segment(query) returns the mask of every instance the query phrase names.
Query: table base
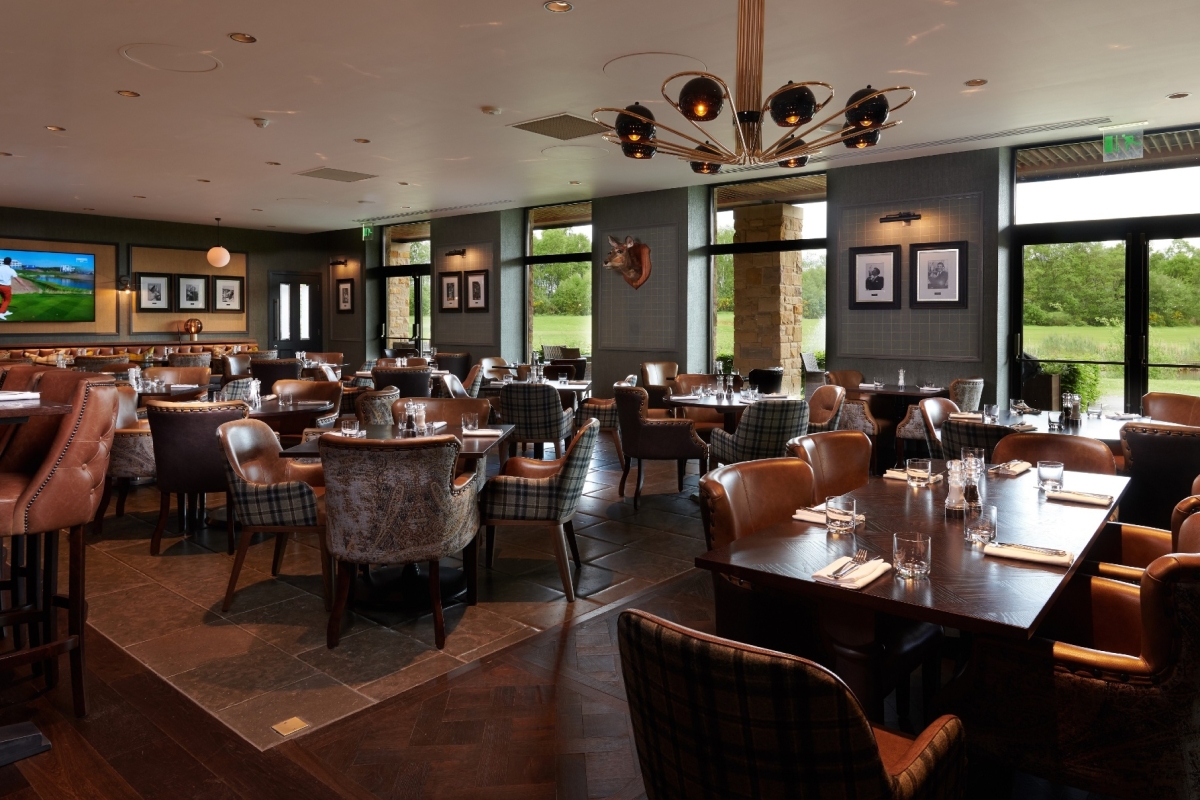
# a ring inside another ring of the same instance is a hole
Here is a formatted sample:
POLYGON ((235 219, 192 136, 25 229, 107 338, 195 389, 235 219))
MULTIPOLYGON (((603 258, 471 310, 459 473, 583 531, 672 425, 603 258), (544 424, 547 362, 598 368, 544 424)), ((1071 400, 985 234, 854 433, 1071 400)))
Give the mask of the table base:
MULTIPOLYGON (((431 608, 427 564, 410 564, 402 566, 372 566, 365 577, 359 571, 354 605, 371 610, 387 611, 404 610, 425 610, 431 608)), ((440 570, 441 595, 444 604, 464 593, 468 587, 463 569, 442 566, 440 570)))

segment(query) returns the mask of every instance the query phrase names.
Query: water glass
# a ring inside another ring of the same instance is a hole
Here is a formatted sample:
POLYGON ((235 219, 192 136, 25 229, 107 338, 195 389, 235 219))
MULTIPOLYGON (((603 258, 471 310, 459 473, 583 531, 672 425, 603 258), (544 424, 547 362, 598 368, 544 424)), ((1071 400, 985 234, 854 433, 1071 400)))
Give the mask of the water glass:
POLYGON ((1060 430, 1062 429, 1061 412, 1055 412, 1047 411, 1048 430, 1053 431, 1060 430))
POLYGON ((461 421, 463 431, 474 431, 478 429, 479 417, 478 413, 474 412, 462 414, 461 421))
POLYGON ((885 385, 882 379, 878 377, 873 377, 872 380, 873 384, 876 389, 880 389, 885 385))
POLYGON ((567 385, 568 381, 565 373, 560 373, 559 378, 559 385, 567 385))
POLYGON ((998 405, 994 404, 985 404, 983 407, 983 422, 989 424, 996 424, 998 420, 998 405))
POLYGON ((352 437, 356 437, 359 427, 359 422, 355 419, 342 419, 340 423, 341 432, 343 436, 352 437))
POLYGON ((1105 408, 1104 404, 1099 402, 1095 402, 1088 405, 1087 412, 1087 416, 1091 419, 1098 419, 1102 418, 1105 408))
POLYGON ((502 382, 505 384, 511 384, 513 381, 513 376, 510 372, 505 372, 502 378, 502 382))
POLYGON ((975 513, 969 516, 965 525, 965 539, 969 542, 983 544, 987 544, 995 541, 997 537, 997 523, 998 515, 996 506, 984 506, 975 513))
POLYGON ((825 507, 827 532, 836 535, 852 534, 855 527, 856 504, 854 498, 848 495, 827 497, 825 507))
POLYGON ((932 463, 930 459, 920 458, 911 458, 906 461, 907 482, 910 487, 927 487, 930 483, 932 463))
POLYGON ((1038 487, 1046 491, 1057 491, 1062 488, 1064 471, 1064 466, 1062 462, 1046 461, 1037 461, 1038 487))
POLYGON ((930 574, 931 556, 931 540, 927 533, 916 532, 894 533, 893 540, 893 565, 898 575, 903 578, 916 579, 926 578, 930 574))

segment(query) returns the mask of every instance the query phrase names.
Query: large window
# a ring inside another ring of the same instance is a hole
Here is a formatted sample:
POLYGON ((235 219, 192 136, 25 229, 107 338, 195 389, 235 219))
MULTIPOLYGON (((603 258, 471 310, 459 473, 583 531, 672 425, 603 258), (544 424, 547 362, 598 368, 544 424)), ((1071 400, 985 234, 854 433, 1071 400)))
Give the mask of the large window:
POLYGON ((431 332, 431 269, 430 226, 428 222, 389 226, 384 229, 385 305, 385 347, 391 348, 416 341, 427 342, 431 332))
POLYGON ((528 346, 530 351, 539 351, 547 345, 577 348, 584 354, 591 354, 592 314, 592 235, 590 202, 531 209, 529 213, 528 286, 529 310, 528 346))

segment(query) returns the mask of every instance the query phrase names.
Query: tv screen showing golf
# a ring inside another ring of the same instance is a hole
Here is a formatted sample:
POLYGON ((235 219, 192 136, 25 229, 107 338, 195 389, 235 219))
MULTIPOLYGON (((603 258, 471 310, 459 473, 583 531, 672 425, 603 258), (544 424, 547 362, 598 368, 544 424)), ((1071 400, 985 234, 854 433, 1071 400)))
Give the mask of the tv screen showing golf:
POLYGON ((95 258, 92 254, 0 249, 0 322, 83 322, 95 320, 95 258))

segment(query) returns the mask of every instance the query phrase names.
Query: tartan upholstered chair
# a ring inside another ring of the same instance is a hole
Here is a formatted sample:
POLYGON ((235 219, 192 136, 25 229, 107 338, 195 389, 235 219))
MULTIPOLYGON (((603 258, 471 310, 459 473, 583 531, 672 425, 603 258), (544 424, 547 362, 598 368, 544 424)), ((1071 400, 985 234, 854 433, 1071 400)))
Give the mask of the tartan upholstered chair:
POLYGON ((950 414, 959 412, 959 408, 955 402, 946 398, 931 397, 922 399, 919 405, 925 435, 925 439, 931 458, 939 459, 944 458, 942 444, 942 427, 949 418, 950 414))
POLYGON ((1001 425, 995 425, 963 420, 948 419, 942 426, 942 445, 943 457, 956 458, 960 457, 961 449, 965 447, 983 448, 986 452, 985 458, 990 464, 994 450, 999 441, 1014 432, 1011 428, 1001 425))
POLYGON ((248 402, 251 396, 252 378, 246 377, 244 378, 237 378, 225 384, 222 388, 218 395, 219 399, 225 401, 240 400, 248 402))
POLYGON ((399 388, 393 387, 388 387, 381 390, 372 390, 364 391, 357 400, 356 414, 361 425, 393 425, 391 406, 400 396, 399 388))
POLYGON ((244 419, 224 423, 216 430, 226 459, 226 475, 232 504, 227 513, 242 525, 222 610, 230 611, 240 573, 252 538, 257 534, 274 534, 276 539, 271 571, 272 576, 278 575, 291 533, 316 533, 321 542, 322 570, 327 608, 330 602, 331 572, 326 550, 323 521, 319 518, 317 496, 314 488, 324 484, 321 464, 302 464, 280 457, 281 447, 272 429, 261 420, 244 419))
POLYGON ((749 798, 769 797, 882 799, 887 798, 958 798, 964 794, 966 774, 966 742, 963 723, 953 715, 937 718, 915 740, 869 723, 858 701, 838 676, 812 661, 696 632, 638 610, 628 610, 618 617, 617 637, 634 736, 647 796, 655 800, 671 800, 696 797, 749 798))
POLYGON ((700 475, 708 471, 709 450, 707 444, 696 434, 695 422, 689 419, 653 419, 648 416, 649 395, 642 387, 617 387, 614 392, 618 414, 621 447, 624 454, 622 477, 619 486, 619 496, 623 497, 632 459, 637 458, 638 474, 633 506, 637 509, 644 481, 644 460, 670 460, 678 462, 678 491, 683 491, 686 462, 693 458, 698 459, 700 475))
POLYGON ((463 381, 463 385, 470 397, 474 398, 478 398, 484 377, 484 371, 481 364, 475 364, 468 372, 466 377, 463 381))
POLYGON ((566 442, 572 435, 573 412, 563 409, 558 391, 553 386, 546 384, 521 384, 513 383, 503 386, 500 396, 501 417, 504 423, 515 425, 509 444, 509 456, 515 455, 517 447, 532 442, 535 446, 535 457, 541 458, 544 442, 553 442, 559 454, 565 453, 566 442))
POLYGON ((455 466, 462 445, 451 435, 394 440, 354 439, 328 435, 320 437, 319 444, 325 477, 328 551, 337 564, 336 590, 327 633, 327 645, 331 650, 339 643, 342 618, 359 565, 381 564, 402 565, 427 562, 437 648, 445 648, 445 628, 442 610, 439 560, 461 551, 467 579, 468 604, 475 605, 477 593, 477 534, 479 526, 478 490, 483 477, 478 471, 456 475, 455 466))
POLYGON ((810 411, 809 432, 820 432, 837 430, 839 425, 846 396, 845 388, 834 385, 825 385, 817 388, 809 399, 810 411))
POLYGON ((584 485, 599 429, 598 421, 590 420, 577 434, 563 457, 551 462, 519 458, 508 459, 501 474, 488 482, 481 494, 482 524, 486 526, 486 563, 490 568, 493 563, 495 527, 517 525, 546 527, 550 529, 563 588, 568 602, 574 602, 575 594, 567 553, 568 544, 577 568, 581 562, 572 522, 584 485))
POLYGON ((760 400, 749 407, 743 414, 735 432, 731 434, 721 429, 712 431, 710 467, 717 463, 729 464, 766 458, 779 458, 787 455, 787 442, 793 438, 805 435, 808 428, 809 402, 799 399, 778 399, 774 400, 760 400))
MULTIPOLYGON (((575 424, 576 430, 581 429, 588 419, 596 419, 599 423, 601 433, 609 433, 613 440, 618 461, 624 464, 624 455, 622 450, 618 428, 618 418, 615 399, 611 398, 606 399, 590 397, 579 404, 575 414, 575 424)), ((637 386, 637 374, 630 374, 623 381, 615 382, 614 387, 625 386, 637 386)))
POLYGON ((985 380, 981 377, 972 377, 970 378, 958 378, 951 381, 949 388, 950 399, 954 401, 960 410, 964 412, 975 412, 979 410, 985 380))
POLYGON ((223 367, 221 375, 221 384, 224 385, 232 381, 250 376, 251 353, 242 353, 236 354, 230 353, 222 356, 223 367))
POLYGON ((103 519, 110 501, 114 483, 118 491, 116 516, 123 516, 131 479, 156 476, 156 469, 151 431, 147 422, 138 419, 137 412, 138 394, 132 386, 120 384, 117 388, 118 396, 118 408, 115 431, 103 495, 94 522, 94 532, 98 537, 103 531, 103 519))

